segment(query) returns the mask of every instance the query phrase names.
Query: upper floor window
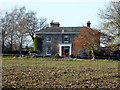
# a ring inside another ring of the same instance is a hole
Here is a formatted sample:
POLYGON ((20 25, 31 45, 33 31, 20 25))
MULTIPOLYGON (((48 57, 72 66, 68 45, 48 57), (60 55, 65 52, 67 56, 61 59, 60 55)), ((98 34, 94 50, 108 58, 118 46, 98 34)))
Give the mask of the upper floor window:
POLYGON ((64 36, 64 43, 68 43, 69 41, 69 36, 64 36))
POLYGON ((51 37, 46 37, 46 42, 51 43, 51 37))

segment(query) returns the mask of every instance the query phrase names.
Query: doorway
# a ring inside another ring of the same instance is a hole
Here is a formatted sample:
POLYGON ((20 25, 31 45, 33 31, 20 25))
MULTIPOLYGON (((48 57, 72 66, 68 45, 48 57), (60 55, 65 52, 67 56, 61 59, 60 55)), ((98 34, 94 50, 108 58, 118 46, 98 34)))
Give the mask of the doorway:
POLYGON ((62 46, 62 56, 67 57, 69 57, 69 48, 71 47, 67 46, 62 46))
POLYGON ((63 43, 59 44, 59 55, 65 57, 69 57, 72 53, 72 44, 70 43, 64 44, 66 43, 63 43))

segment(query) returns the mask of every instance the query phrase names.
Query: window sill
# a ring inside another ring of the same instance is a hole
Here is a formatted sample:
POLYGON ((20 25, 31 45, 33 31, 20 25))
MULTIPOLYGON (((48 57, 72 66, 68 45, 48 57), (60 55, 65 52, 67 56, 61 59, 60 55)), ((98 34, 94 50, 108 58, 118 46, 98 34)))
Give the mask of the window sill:
POLYGON ((45 54, 48 55, 52 55, 50 54, 45 54))
POLYGON ((46 41, 47 43, 51 43, 51 41, 46 41))
POLYGON ((64 43, 69 43, 69 41, 64 41, 64 43))

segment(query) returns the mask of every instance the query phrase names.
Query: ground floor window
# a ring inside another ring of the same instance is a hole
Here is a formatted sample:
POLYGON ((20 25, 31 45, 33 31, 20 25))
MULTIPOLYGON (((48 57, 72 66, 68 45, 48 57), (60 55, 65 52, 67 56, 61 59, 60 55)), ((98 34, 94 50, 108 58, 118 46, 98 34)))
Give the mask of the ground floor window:
POLYGON ((52 49, 51 47, 47 47, 46 50, 46 55, 51 55, 51 50, 52 52, 51 48, 52 49))

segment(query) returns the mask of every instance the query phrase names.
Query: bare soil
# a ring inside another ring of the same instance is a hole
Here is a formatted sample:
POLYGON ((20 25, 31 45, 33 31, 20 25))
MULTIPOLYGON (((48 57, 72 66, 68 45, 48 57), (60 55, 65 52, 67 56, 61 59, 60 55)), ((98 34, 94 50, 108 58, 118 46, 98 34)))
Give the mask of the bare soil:
POLYGON ((2 67, 2 84, 3 88, 120 88, 120 77, 118 71, 118 63, 120 62, 104 61, 63 61, 52 61, 29 60, 3 60, 2 67))

